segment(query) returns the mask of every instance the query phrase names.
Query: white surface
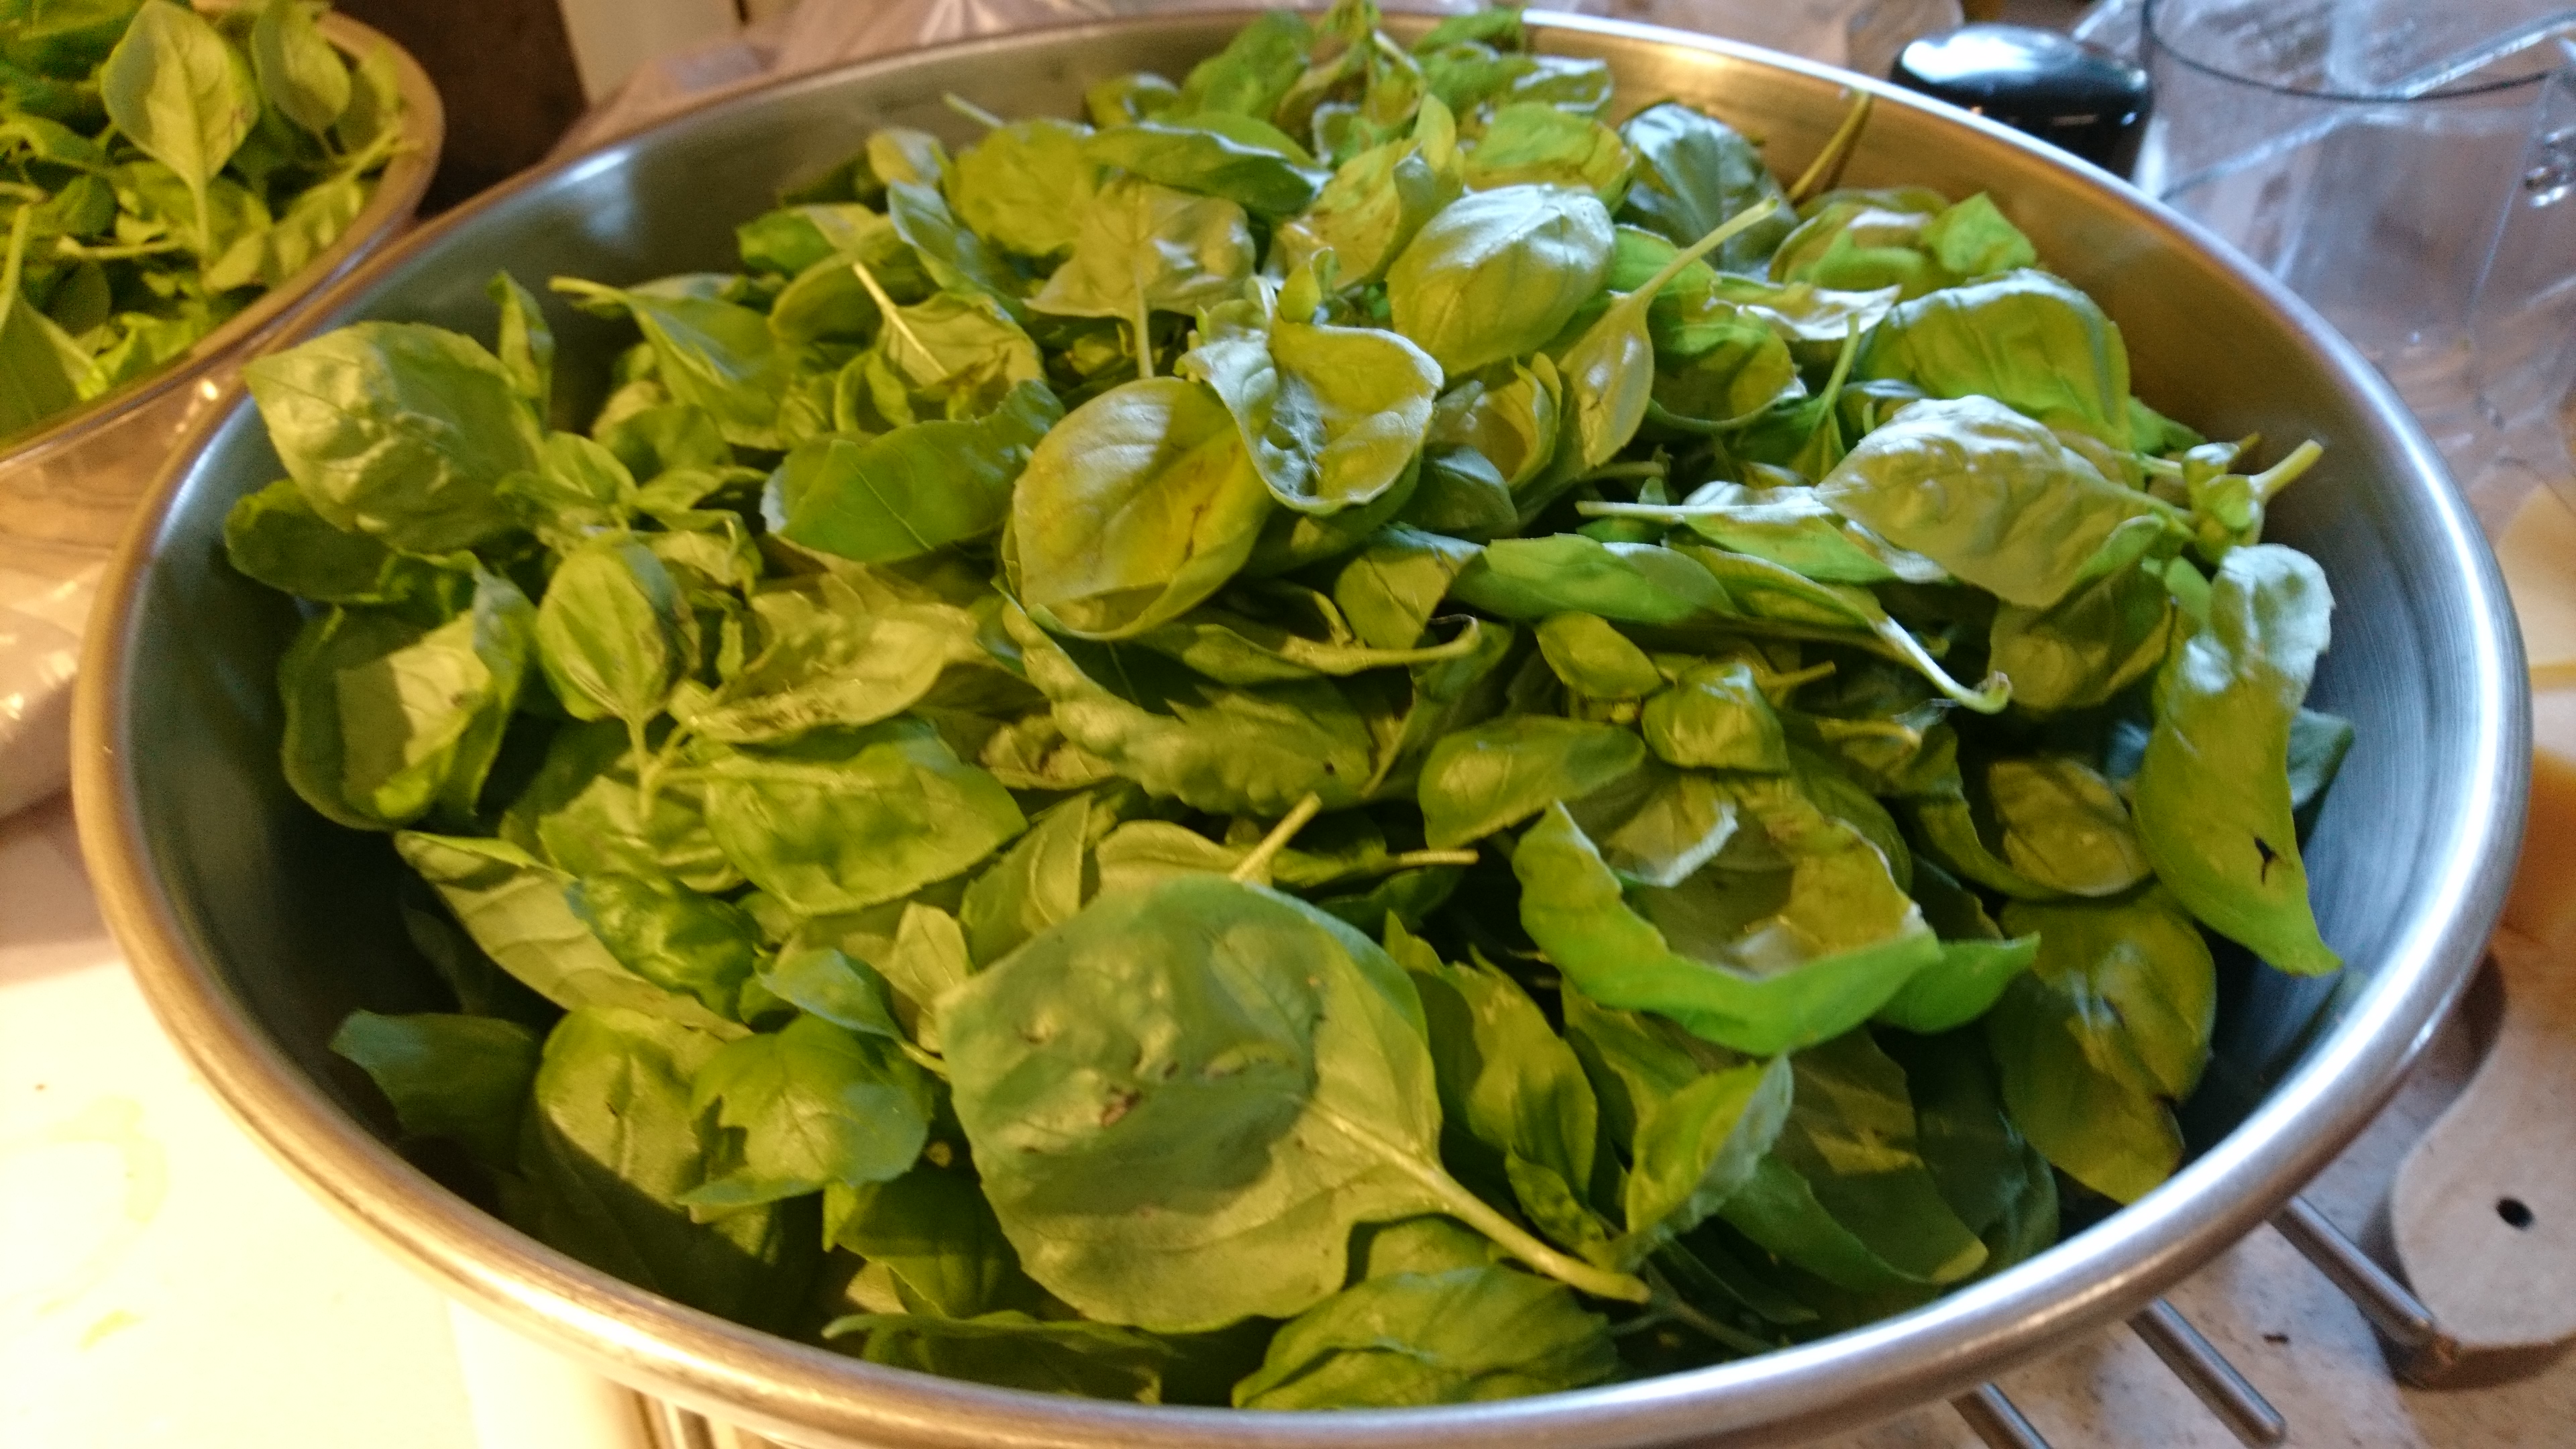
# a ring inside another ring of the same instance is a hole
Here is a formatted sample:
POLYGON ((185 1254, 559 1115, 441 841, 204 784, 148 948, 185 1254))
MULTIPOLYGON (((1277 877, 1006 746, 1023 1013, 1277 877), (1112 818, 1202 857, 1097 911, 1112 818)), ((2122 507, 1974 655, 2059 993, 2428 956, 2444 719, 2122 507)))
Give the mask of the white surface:
POLYGON ((474 1442, 442 1302, 322 1209, 257 1150, 192 1079, 151 1018, 94 913, 64 801, 0 824, 0 1245, 0 1444, 16 1449, 465 1449, 474 1442))

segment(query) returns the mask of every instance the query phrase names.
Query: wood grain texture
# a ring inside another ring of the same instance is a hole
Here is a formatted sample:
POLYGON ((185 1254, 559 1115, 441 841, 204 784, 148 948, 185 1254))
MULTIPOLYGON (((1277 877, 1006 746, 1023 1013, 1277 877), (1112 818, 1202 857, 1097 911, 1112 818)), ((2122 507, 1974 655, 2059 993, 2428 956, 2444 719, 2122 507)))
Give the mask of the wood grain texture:
MULTIPOLYGON (((2527 1350, 2576 1338, 2576 958, 2565 939, 2547 943, 2508 929, 2491 943, 2505 1000, 2496 1039, 2476 1077, 2399 1166, 2389 1202, 2392 1236, 2406 1278, 2464 1354, 2527 1350)), ((2560 767, 2557 787, 2576 795, 2576 778, 2560 767)))

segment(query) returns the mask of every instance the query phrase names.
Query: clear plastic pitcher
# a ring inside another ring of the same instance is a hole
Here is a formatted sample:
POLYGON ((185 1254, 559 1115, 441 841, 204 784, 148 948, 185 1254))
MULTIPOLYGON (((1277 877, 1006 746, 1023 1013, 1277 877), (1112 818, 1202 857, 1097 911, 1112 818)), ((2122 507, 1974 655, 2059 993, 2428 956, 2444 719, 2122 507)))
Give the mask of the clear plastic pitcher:
POLYGON ((2158 97, 2136 177, 2139 185, 2218 232, 2314 304, 2388 375, 2426 424, 2482 512, 2512 505, 2536 481, 2572 489, 2561 410, 2576 379, 2576 7, 2515 0, 2144 0, 2140 59, 2149 67, 2158 97))

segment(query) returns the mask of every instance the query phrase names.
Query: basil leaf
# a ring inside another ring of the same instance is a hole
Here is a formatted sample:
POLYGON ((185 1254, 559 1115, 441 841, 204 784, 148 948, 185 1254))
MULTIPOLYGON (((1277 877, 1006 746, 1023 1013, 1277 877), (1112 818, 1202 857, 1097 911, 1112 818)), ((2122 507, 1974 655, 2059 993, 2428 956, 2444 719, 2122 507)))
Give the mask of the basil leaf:
POLYGON ((471 603, 452 620, 427 628, 398 613, 341 606, 308 620, 278 667, 286 715, 283 757, 288 781, 310 805, 333 820, 360 829, 388 829, 436 812, 461 819, 472 815, 528 667, 532 610, 514 587, 493 575, 477 574, 471 603))
POLYGON ((2341 958, 2321 940, 2307 898, 2307 881, 2294 821, 2287 761, 2299 708, 2329 637, 2330 594, 2321 570, 2304 555, 2278 545, 2253 545, 2230 550, 2211 585, 2206 622, 2176 642, 2157 681, 2155 725, 2135 787, 2140 840, 2159 877, 2196 917, 2285 972, 2319 974, 2337 969, 2341 958))
POLYGON ((927 723, 892 720, 860 729, 819 729, 791 744, 722 754, 706 764, 708 827, 746 879, 806 915, 852 910, 901 897, 974 864, 1024 828, 1025 821, 1007 793, 984 772, 961 763, 927 723))
POLYGON ((1222 586, 1247 560, 1271 502, 1235 421, 1212 391, 1199 384, 1168 378, 1124 384, 1077 408, 1039 442, 1014 493, 1011 526, 1018 562, 1016 582, 1022 603, 1049 626, 1084 638, 1113 639, 1131 636, 1182 614, 1222 586))
POLYGON ((856 1035, 815 1015, 800 1015, 779 1032, 754 1034, 724 1045, 704 1061, 692 1079, 690 1107, 741 1138, 713 1155, 709 1167, 723 1171, 678 1197, 692 1208, 733 1209, 809 1194, 829 1185, 885 1182, 909 1171, 926 1140, 932 1105, 928 1075, 884 1039, 856 1035))
POLYGON ((1704 871, 1673 890, 1641 889, 1642 912, 1625 898, 1617 878, 1562 806, 1551 806, 1517 846, 1512 863, 1522 885, 1522 924, 1570 982, 1602 1004, 1661 1013, 1714 1042, 1762 1055, 1830 1038, 1867 1018, 1940 953, 1916 906, 1895 887, 1885 858, 1849 826, 1825 816, 1786 786, 1762 787, 1746 802, 1787 869, 1704 871))
POLYGON ((405 1135, 453 1139, 486 1166, 507 1170, 514 1160, 522 1113, 539 1062, 537 1035, 518 1023, 481 1016, 432 1014, 386 1016, 363 1010, 350 1013, 330 1039, 330 1051, 362 1067, 392 1105, 405 1135))
POLYGON ((1596 198, 1554 186, 1515 185, 1460 197, 1426 222, 1387 272, 1387 296, 1397 331, 1420 346, 1453 378, 1495 362, 1527 355, 1556 335, 1603 287, 1613 238, 1609 216, 1596 198))
POLYGON ((217 174, 251 132, 259 114, 259 95, 249 70, 209 22, 171 0, 145 0, 97 76, 100 96, 116 129, 142 151, 174 172, 194 200, 196 249, 202 258, 214 253, 208 191, 217 174))
POLYGON ((282 462, 318 515, 338 527, 369 533, 406 552, 437 554, 482 543, 516 526, 517 518, 496 490, 502 478, 538 467, 542 433, 507 368, 470 338, 418 323, 361 322, 248 363, 243 374, 282 462))
POLYGON ((321 8, 293 0, 265 0, 252 22, 249 48, 260 92, 267 104, 307 131, 324 136, 350 106, 353 87, 348 69, 314 23, 321 8))
POLYGON ((1286 1410, 1364 1406, 1399 1407, 1483 1401, 1578 1388, 1611 1377, 1619 1362, 1606 1319, 1583 1310, 1563 1286, 1504 1267, 1467 1267, 1432 1274, 1400 1273, 1371 1279, 1321 1302, 1281 1327, 1259 1371, 1235 1386, 1234 1401, 1238 1408, 1286 1410))
POLYGON ((546 1243, 600 1270, 697 1308, 759 1327, 781 1327, 799 1305, 814 1265, 816 1238, 811 1213, 761 1206, 696 1223, 680 1199, 699 1184, 707 1163, 688 1084, 721 1047, 716 1039, 681 1025, 610 1007, 569 1012, 548 1037, 535 1080, 530 1126, 521 1139, 520 1177, 504 1184, 504 1204, 513 1220, 546 1243))
POLYGON ((2179 1162, 2184 1143, 2168 1102, 2185 1097, 2197 1083, 2208 1056, 2215 992, 2213 959, 2190 919, 2171 896, 2157 889, 2124 903, 2012 904, 2003 917, 2006 930, 2040 936, 2036 968, 2010 985, 1986 1020, 1986 1036, 1998 1066, 2005 1104, 2016 1127, 2055 1165, 2079 1182, 2120 1202, 2134 1201, 2169 1176, 2179 1162))
POLYGON ((999 410, 977 421, 922 421, 861 442, 837 436, 813 440, 793 450, 770 480, 773 531, 794 543, 864 562, 887 562, 918 556, 955 542, 984 536, 999 528, 1009 512, 1014 486, 1042 439, 1064 414, 1043 383, 1031 381, 1015 385, 999 410))
POLYGON ((1535 716, 1516 716, 1441 736, 1422 768, 1418 790, 1424 815, 1426 841, 1435 849, 1464 844, 1510 826, 1558 802, 1586 796, 1638 768, 1645 749, 1634 732, 1615 726, 1535 716))

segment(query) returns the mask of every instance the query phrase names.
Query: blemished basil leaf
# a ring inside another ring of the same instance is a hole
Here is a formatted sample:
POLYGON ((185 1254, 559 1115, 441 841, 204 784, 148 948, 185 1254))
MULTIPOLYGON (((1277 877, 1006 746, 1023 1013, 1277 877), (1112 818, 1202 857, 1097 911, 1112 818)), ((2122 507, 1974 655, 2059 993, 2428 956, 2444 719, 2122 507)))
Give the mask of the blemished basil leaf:
POLYGON ((1079 239, 1081 219, 1092 202, 1097 164, 1085 153, 1086 127, 1044 117, 1014 122, 990 133, 956 156, 945 194, 959 218, 978 235, 1009 252, 1033 258, 1051 258, 1071 251, 1079 239))
POLYGON ((1237 421, 1254 466, 1278 503, 1301 513, 1329 513, 1373 502, 1404 477, 1421 450, 1441 378, 1438 366, 1404 338, 1372 329, 1320 326, 1284 321, 1269 330, 1205 341, 1181 365, 1213 388, 1237 421))
POLYGON ((819 1239, 812 1212, 778 1205, 733 1212, 701 1225, 680 1200, 701 1183, 708 1155, 699 1134, 689 1083, 722 1046, 716 1038, 667 1021, 616 1008, 585 1008, 569 1013, 548 1037, 535 1081, 530 1127, 522 1136, 518 1178, 504 1183, 504 1208, 534 1236, 592 1266, 697 1308, 755 1326, 780 1326, 805 1297, 819 1239))
POLYGON ((1428 220, 1387 272, 1387 294, 1397 331, 1420 346, 1453 378, 1494 362, 1529 355, 1558 333, 1582 305, 1600 293, 1614 239, 1609 216, 1595 197, 1555 187, 1520 184, 1462 196, 1428 220))
POLYGON ((1585 1387, 1615 1374, 1619 1362, 1606 1318, 1584 1310, 1564 1286, 1509 1268, 1495 1266, 1377 1276, 1321 1302, 1281 1327, 1259 1371, 1237 1384, 1233 1400, 1238 1408, 1286 1410, 1363 1406, 1396 1407, 1472 1402, 1585 1387))
MULTIPOLYGON (((942 999, 939 1015, 959 1113, 995 1209, 1032 1278, 1091 1317, 1172 1332, 1220 1326, 1250 1315, 1293 1316, 1341 1286, 1351 1225, 1445 1210, 1559 1273, 1589 1274, 1518 1232, 1436 1165, 1439 1110, 1418 1000, 1402 970, 1365 936, 1285 896, 1217 877, 1183 873, 1135 890, 1110 894, 942 999)), ((1597 1288, 1642 1297, 1630 1284, 1606 1274, 1597 1288)))
POLYGON ((349 71, 314 23, 319 6, 309 6, 298 0, 266 0, 252 23, 249 47, 260 92, 268 104, 307 131, 324 135, 349 107, 353 85, 349 71))
POLYGON ((1234 419, 1210 388, 1178 378, 1160 378, 1120 385, 1072 412, 1040 441, 1014 492, 1011 522, 1021 603, 1051 627, 1085 638, 1112 639, 1131 636, 1184 613, 1225 583, 1247 560, 1272 503, 1234 419))
POLYGON ((1642 912, 1626 900, 1619 880, 1562 806, 1551 806, 1515 849, 1512 865, 1521 882, 1523 926, 1574 986, 1603 1005, 1658 1012, 1714 1042, 1748 1053, 1770 1054, 1827 1039, 1867 1019, 1916 973, 1939 959, 1939 945, 1912 901, 1894 886, 1885 857, 1848 825, 1825 815, 1787 785, 1760 785, 1738 808, 1753 817, 1786 860, 1786 869, 1731 871, 1710 867, 1672 890, 1641 889, 1642 912))
POLYGON ((318 514, 336 526, 371 534, 406 552, 436 554, 480 543, 515 526, 517 519, 495 489, 504 477, 537 467, 542 433, 507 368, 465 336, 419 324, 364 321, 249 363, 243 375, 281 460, 318 514))
POLYGON ((201 255, 211 251, 206 197, 209 185, 251 132, 259 113, 259 92, 248 69, 210 22, 170 0, 146 0, 98 74, 99 92, 111 120, 121 134, 177 175, 196 200, 196 236, 201 255))
POLYGON ((578 719, 618 718, 639 728, 661 711, 687 643, 682 636, 682 600, 670 573, 651 552, 633 539, 601 538, 572 553, 557 570, 536 610, 534 634, 543 671, 566 710, 578 719))
POLYGON ((961 1320, 917 1314, 850 1315, 836 1320, 823 1329, 826 1337, 860 1339, 859 1355, 870 1362, 1010 1388, 1148 1403, 1161 1401, 1163 1373, 1176 1352, 1166 1340, 1135 1330, 1081 1320, 1040 1321, 1019 1310, 1004 1310, 961 1320))
POLYGON ((805 916, 846 911, 900 898, 976 863, 1023 829, 1026 822, 1007 792, 985 772, 962 763, 927 723, 899 718, 860 729, 818 729, 789 745, 723 754, 706 765, 708 824, 717 841, 747 879, 805 916))
POLYGON ((495 575, 477 574, 470 602, 451 620, 427 629, 390 610, 336 607, 307 621, 278 667, 286 717, 283 756, 287 780, 307 802, 331 819, 360 829, 388 829, 436 812, 462 819, 472 815, 531 660, 532 610, 517 589, 495 575))
POLYGON ((2322 572, 2308 557, 2276 544, 2231 549, 2211 584, 2206 621, 2176 642, 2157 681, 2155 724, 2135 786, 2139 838, 2158 876, 2196 917, 2283 971, 2319 975, 2339 967, 2341 959, 2320 937, 2307 897, 2307 881, 2295 824, 2287 765, 2298 710, 2328 639, 2332 598, 2322 572))
POLYGON ((360 1010, 346 1018, 330 1040, 330 1050, 364 1069, 390 1102, 406 1135, 454 1139, 487 1166, 506 1170, 514 1160, 523 1109, 537 1068, 540 1046, 536 1033, 518 1023, 481 1016, 430 1014, 387 1016, 360 1010))
POLYGON ((1214 877, 1181 875, 1100 902, 942 1000, 939 1015, 959 1111, 994 1206, 1031 1276, 1092 1317, 1167 1331, 1219 1326, 1252 1313, 1289 1317, 1339 1286, 1349 1225, 1441 1209, 1441 1198, 1401 1165, 1431 1158, 1439 1113, 1412 988, 1373 944, 1289 901, 1214 877), (1137 1171, 1149 1157, 1197 1179, 1182 1195, 1167 1173, 1137 1171), (1199 921, 1231 921, 1223 936, 1201 936, 1199 921), (1079 1029, 1031 1029, 1041 1018, 1079 1029))
POLYGON ((2042 426, 1985 397, 1914 402, 1860 442, 1815 489, 1820 499, 1899 547, 1924 555, 1951 573, 2018 605, 2045 610, 2087 579, 2131 561, 2163 530, 2156 501, 2111 482, 2042 426))
POLYGON ((2120 1202, 2132 1202, 2171 1175, 2184 1146, 2169 1103, 2190 1093, 2207 1061, 2216 987, 2212 958, 2198 931, 2171 895, 2154 890, 2124 903, 2012 904, 2003 917, 2005 930, 2041 938, 2036 968, 2009 986, 1984 1024, 2012 1122, 2052 1163, 2078 1181, 2120 1202))
POLYGON ((1443 736, 1422 767, 1418 789, 1425 820, 1425 839, 1436 849, 1467 843, 1515 824, 1559 802, 1581 798, 1615 782, 1638 767, 1646 752, 1635 732, 1612 725, 1534 716, 1516 716, 1443 736))
POLYGON ((835 435, 805 443, 790 453, 771 479, 772 530, 794 543, 863 562, 886 562, 908 558, 996 531, 1009 514, 1014 485, 1041 440, 1064 415, 1052 392, 1041 382, 1017 383, 997 412, 973 421, 926 420, 862 442, 835 435))
POLYGON ((699 1067, 692 1080, 691 1106, 726 1130, 740 1133, 739 1144, 709 1155, 725 1171, 679 1197, 687 1206, 728 1209, 801 1196, 830 1185, 888 1182, 911 1169, 927 1138, 932 1102, 929 1076, 882 1037, 861 1036, 811 1014, 800 1015, 779 1032, 754 1034, 722 1046, 699 1067))

